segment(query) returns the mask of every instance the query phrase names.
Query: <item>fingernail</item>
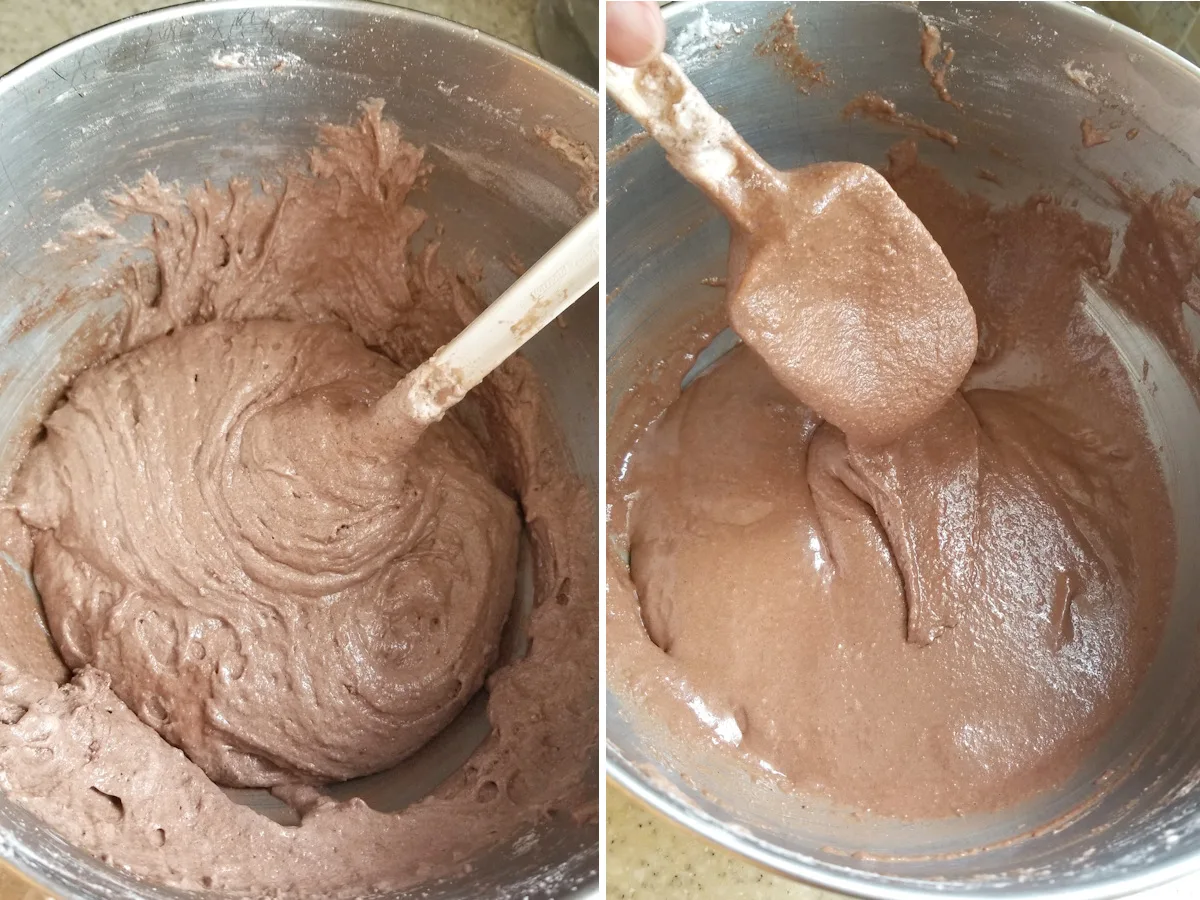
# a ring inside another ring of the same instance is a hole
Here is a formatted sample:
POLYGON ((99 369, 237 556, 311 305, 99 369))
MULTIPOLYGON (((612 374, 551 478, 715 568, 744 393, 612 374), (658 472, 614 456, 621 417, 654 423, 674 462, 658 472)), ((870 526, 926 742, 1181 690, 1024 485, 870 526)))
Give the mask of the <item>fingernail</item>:
POLYGON ((624 66, 637 67, 649 62, 662 51, 665 40, 665 27, 656 3, 645 0, 636 0, 636 2, 610 2, 606 4, 606 15, 608 42, 608 58, 624 66))
POLYGON ((652 0, 644 0, 638 4, 640 8, 639 15, 642 25, 640 33, 646 42, 643 56, 635 65, 639 66, 648 63, 663 51, 665 43, 665 25, 657 3, 652 0))

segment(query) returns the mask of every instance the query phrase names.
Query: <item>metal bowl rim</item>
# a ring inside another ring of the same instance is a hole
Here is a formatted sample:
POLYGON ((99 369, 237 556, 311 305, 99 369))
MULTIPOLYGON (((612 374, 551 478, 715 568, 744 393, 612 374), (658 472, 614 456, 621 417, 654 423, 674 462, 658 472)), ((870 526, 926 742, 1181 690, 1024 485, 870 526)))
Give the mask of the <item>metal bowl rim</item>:
POLYGON ((274 9, 284 10, 298 9, 340 11, 381 16, 431 26, 457 39, 479 42, 545 71, 598 107, 599 96, 596 90, 567 72, 542 58, 511 43, 475 28, 436 15, 372 0, 194 0, 186 3, 127 16, 76 35, 39 53, 0 76, 0 96, 37 74, 79 51, 113 37, 148 26, 190 17, 203 12, 274 9))

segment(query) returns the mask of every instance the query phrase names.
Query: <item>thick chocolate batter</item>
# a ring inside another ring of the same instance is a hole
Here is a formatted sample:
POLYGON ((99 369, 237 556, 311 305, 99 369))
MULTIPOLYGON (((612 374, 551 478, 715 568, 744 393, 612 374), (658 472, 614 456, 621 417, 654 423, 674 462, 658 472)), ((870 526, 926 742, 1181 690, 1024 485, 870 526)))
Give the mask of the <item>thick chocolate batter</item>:
MULTIPOLYGON (((1000 211, 952 189, 903 145, 894 154, 886 177, 948 255, 981 325, 979 351, 962 390, 924 424, 884 447, 858 446, 800 402, 749 347, 735 349, 681 394, 670 395, 661 369, 627 399, 610 433, 613 548, 608 577, 610 683, 676 736, 699 736, 719 755, 781 777, 795 790, 854 809, 901 817, 933 817, 1003 807, 1058 783, 1072 772, 1127 705, 1157 646, 1174 570, 1173 526, 1165 488, 1127 372, 1084 308, 1081 280, 1100 280, 1107 265, 1109 235, 1044 196, 1000 211)), ((683 339, 681 372, 712 331, 683 339)), ((1129 296, 1120 272, 1111 287, 1129 296)))
POLYGON ((331 443, 355 406, 364 407, 396 385, 402 370, 342 328, 275 321, 216 322, 179 329, 78 378, 26 464, 13 498, 35 535, 34 575, 58 649, 72 670, 91 665, 110 675, 115 694, 218 783, 233 786, 339 780, 379 771, 402 759, 443 728, 480 686, 496 652, 514 592, 519 525, 514 503, 491 481, 491 465, 474 437, 453 419, 435 425, 402 460, 356 454, 349 440, 321 448, 293 438, 289 424, 331 443))
POLYGON ((114 358, 78 376, 19 474, 11 501, 28 527, 12 532, 6 550, 32 566, 56 644, 76 677, 59 685, 52 658, 25 659, 38 642, 0 648, 0 786, 69 840, 138 875, 176 886, 275 896, 358 896, 450 873, 480 850, 512 839, 555 811, 585 814, 595 800, 596 611, 592 500, 575 475, 530 366, 511 359, 400 458, 356 442, 353 417, 473 318, 479 303, 464 282, 438 261, 436 244, 411 257, 408 243, 425 218, 406 199, 424 164, 374 104, 356 128, 325 128, 308 170, 255 190, 247 181, 196 189, 185 199, 151 179, 118 202, 127 213, 153 216, 155 266, 135 266, 116 278, 130 305, 114 358), (407 756, 450 721, 486 679, 492 732, 463 768, 433 795, 394 815, 330 800, 311 785, 377 771, 407 756), (535 597, 528 656, 491 672, 512 602, 521 516, 531 544, 535 597), (303 817, 287 828, 231 801, 217 785, 269 785, 303 817))

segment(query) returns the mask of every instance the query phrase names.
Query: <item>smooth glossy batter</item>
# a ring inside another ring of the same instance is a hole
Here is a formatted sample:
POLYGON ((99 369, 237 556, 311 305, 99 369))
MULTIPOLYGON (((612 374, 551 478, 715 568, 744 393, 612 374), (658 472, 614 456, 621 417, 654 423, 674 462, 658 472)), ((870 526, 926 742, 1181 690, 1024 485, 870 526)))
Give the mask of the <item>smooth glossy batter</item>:
POLYGON ((425 215, 407 202, 423 160, 374 103, 355 128, 323 128, 309 168, 278 182, 207 185, 184 196, 150 178, 116 202, 128 213, 152 216, 154 265, 136 265, 112 278, 129 307, 108 357, 76 378, 20 473, 10 502, 25 522, 4 529, 5 550, 34 572, 55 642, 74 677, 68 682, 33 621, 36 604, 19 585, 4 593, 4 620, 16 622, 15 645, 0 639, 0 788, 73 843, 143 878, 187 889, 209 888, 255 896, 350 897, 397 889, 461 870, 478 852, 513 841, 553 814, 588 816, 595 803, 597 645, 593 499, 577 477, 532 367, 512 358, 404 454, 382 453, 355 428, 363 409, 473 318, 480 305, 465 281, 439 261, 437 243, 409 248, 425 215), (385 769, 418 748, 450 720, 487 679, 490 733, 466 763, 431 795, 394 814, 324 797, 315 784, 385 769), (512 608, 521 518, 530 544, 534 597, 527 656, 494 670, 502 628, 512 608), (283 826, 230 799, 218 785, 267 785, 298 814, 299 825, 283 826))
POLYGON ((799 401, 749 347, 737 348, 674 399, 652 382, 626 399, 610 440, 615 452, 610 486, 614 547, 629 558, 609 557, 609 680, 634 706, 678 735, 701 734, 717 755, 782 777, 793 789, 849 808, 900 817, 934 817, 1003 807, 1057 784, 1072 772, 1126 707, 1157 646, 1174 570, 1173 522, 1162 479, 1126 370, 1085 311, 1080 279, 1100 279, 1107 263, 1109 236, 1046 197, 1003 211, 953 191, 905 145, 895 155, 887 177, 946 252, 981 323, 979 354, 962 390, 924 424, 883 447, 858 445, 799 401))

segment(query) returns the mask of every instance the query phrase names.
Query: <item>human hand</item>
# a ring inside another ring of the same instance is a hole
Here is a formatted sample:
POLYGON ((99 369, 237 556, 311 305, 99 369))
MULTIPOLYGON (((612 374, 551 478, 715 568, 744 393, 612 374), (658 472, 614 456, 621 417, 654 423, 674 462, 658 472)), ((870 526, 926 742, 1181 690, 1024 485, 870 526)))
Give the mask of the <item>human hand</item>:
POLYGON ((658 4, 649 0, 608 0, 605 5, 606 11, 606 55, 609 60, 620 65, 634 67, 645 65, 662 51, 665 45, 666 29, 658 4))

